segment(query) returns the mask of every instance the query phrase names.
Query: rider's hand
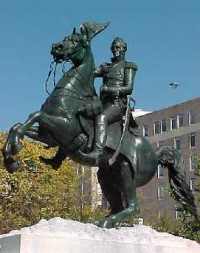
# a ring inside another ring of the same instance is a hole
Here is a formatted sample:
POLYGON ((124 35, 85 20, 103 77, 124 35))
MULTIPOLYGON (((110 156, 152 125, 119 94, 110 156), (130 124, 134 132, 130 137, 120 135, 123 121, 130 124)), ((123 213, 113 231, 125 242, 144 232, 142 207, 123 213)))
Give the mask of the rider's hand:
POLYGON ((102 64, 100 65, 101 73, 105 74, 109 72, 109 64, 107 63, 102 64))
POLYGON ((100 93, 102 93, 107 92, 109 88, 106 86, 102 86, 100 89, 100 93))

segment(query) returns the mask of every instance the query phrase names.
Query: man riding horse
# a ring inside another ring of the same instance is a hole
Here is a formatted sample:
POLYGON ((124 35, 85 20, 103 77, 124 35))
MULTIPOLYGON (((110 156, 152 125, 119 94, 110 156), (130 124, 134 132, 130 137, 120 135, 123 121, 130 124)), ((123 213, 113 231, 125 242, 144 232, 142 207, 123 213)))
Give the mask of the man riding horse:
MULTIPOLYGON (((97 68, 94 73, 95 77, 103 77, 103 84, 100 90, 100 98, 102 102, 103 106, 103 110, 100 114, 96 116, 95 123, 95 141, 93 150, 90 153, 86 154, 89 159, 94 161, 98 166, 99 161, 103 154, 103 150, 105 146, 107 137, 107 127, 108 125, 118 121, 122 121, 123 117, 125 114, 127 107, 127 96, 132 94, 133 89, 134 79, 137 69, 137 64, 130 62, 125 61, 125 53, 127 50, 127 45, 122 38, 116 37, 113 41, 111 45, 111 49, 113 56, 111 59, 111 63, 106 63, 97 68)), ((136 124, 131 117, 132 126, 135 128, 136 124)))

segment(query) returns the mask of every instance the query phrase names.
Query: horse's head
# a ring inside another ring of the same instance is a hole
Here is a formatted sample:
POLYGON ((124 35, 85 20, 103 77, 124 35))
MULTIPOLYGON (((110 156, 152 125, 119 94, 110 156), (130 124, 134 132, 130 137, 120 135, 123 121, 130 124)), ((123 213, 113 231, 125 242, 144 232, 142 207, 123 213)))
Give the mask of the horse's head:
POLYGON ((70 60, 74 63, 81 63, 85 56, 90 46, 90 42, 93 37, 105 29, 109 24, 110 23, 100 24, 99 24, 91 22, 86 22, 88 23, 83 23, 80 27, 80 32, 76 32, 76 31, 75 27, 73 31, 69 36, 65 37, 63 41, 53 44, 52 47, 51 54, 53 55, 54 59, 57 63, 60 63, 64 61, 68 61, 70 60))

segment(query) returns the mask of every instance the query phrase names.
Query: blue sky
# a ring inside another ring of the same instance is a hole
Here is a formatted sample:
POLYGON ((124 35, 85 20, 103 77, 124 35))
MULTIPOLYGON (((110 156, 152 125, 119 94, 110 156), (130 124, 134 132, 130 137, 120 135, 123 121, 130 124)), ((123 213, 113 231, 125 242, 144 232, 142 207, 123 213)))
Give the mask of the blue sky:
MULTIPOLYGON (((200 72, 200 0, 167 0, 140 1, 130 0, 118 1, 108 0, 94 1, 40 0, 2 0, 0 6, 0 29, 1 33, 0 46, 0 130, 9 129, 15 122, 23 122, 31 112, 37 111, 47 96, 44 89, 44 83, 47 76, 51 59, 49 52, 53 42, 60 41, 63 37, 71 32, 73 27, 78 26, 83 22, 92 20, 100 22, 111 21, 110 27, 94 39, 92 45, 93 51, 97 65, 110 59, 110 43, 115 36, 123 37, 128 43, 127 60, 136 62, 139 68, 136 77, 134 95, 136 102, 136 107, 146 110, 157 110, 199 96, 200 72), (172 81, 178 81, 181 85, 176 89, 171 89, 168 84, 172 81)), ((97 89, 101 83, 99 79, 96 83, 97 89)))

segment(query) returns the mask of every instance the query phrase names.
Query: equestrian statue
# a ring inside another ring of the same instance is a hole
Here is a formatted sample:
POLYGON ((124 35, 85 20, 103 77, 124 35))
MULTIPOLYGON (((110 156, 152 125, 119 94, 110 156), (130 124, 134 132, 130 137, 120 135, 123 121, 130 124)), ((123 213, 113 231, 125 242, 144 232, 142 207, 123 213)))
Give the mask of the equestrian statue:
POLYGON ((103 193, 110 205, 110 214, 102 220, 96 222, 97 226, 108 228, 115 227, 130 216, 136 214, 139 208, 136 196, 136 188, 144 185, 152 179, 156 172, 159 164, 168 169, 170 187, 175 199, 194 216, 198 219, 194 198, 190 189, 181 173, 179 154, 176 150, 170 147, 163 147, 155 152, 148 140, 138 134, 137 124, 132 116, 131 97, 135 75, 137 70, 137 64, 125 60, 125 54, 128 46, 122 38, 116 37, 111 44, 112 57, 111 62, 102 64, 96 69, 91 47, 91 40, 107 27, 109 23, 102 24, 93 22, 84 22, 78 31, 74 28, 72 33, 65 37, 63 41, 53 44, 51 51, 55 65, 70 61, 73 66, 65 72, 53 89, 39 111, 32 113, 24 123, 17 123, 10 130, 3 149, 4 163, 8 171, 12 173, 18 169, 20 162, 14 157, 22 148, 21 140, 26 136, 42 143, 50 147, 58 147, 57 153, 50 159, 41 156, 41 161, 52 166, 54 169, 58 169, 64 159, 68 157, 84 165, 99 167, 97 175, 103 193), (95 92, 94 81, 98 77, 102 78, 103 83, 100 90, 100 96, 95 92))

